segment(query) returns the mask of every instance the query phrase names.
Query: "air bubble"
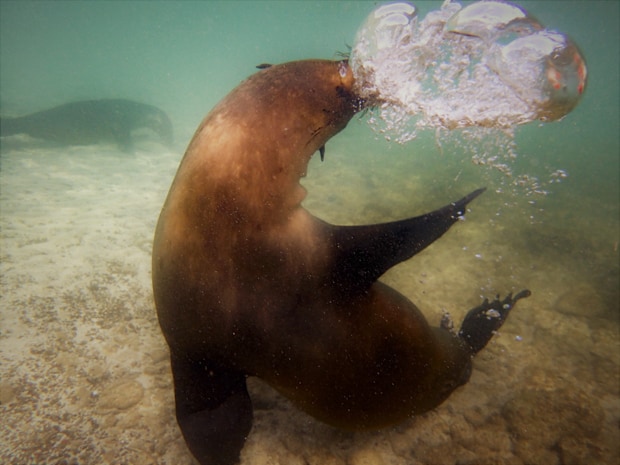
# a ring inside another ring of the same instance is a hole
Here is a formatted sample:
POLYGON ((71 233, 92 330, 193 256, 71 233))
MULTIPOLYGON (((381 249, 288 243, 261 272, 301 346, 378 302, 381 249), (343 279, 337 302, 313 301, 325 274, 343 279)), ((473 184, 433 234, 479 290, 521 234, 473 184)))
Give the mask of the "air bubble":
POLYGON ((557 120, 570 112, 580 100, 586 87, 587 71, 584 59, 575 44, 563 33, 546 29, 520 7, 501 1, 488 0, 471 4, 463 8, 456 2, 445 2, 440 10, 432 11, 420 22, 417 17, 415 7, 407 2, 398 2, 380 6, 371 13, 357 33, 350 60, 358 94, 376 107, 384 130, 396 132, 395 141, 403 143, 411 140, 420 128, 438 128, 451 129, 471 127, 509 128, 538 119, 557 120))

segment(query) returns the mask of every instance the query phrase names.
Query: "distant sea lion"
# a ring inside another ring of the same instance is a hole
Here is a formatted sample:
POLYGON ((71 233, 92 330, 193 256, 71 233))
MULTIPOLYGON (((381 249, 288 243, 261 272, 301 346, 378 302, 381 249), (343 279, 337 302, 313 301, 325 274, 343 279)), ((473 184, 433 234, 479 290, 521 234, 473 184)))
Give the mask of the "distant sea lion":
POLYGON ((230 465, 237 462, 252 423, 252 404, 246 388, 246 376, 259 376, 301 408, 326 423, 352 430, 380 428, 436 407, 469 378, 472 356, 488 342, 517 300, 530 292, 485 303, 469 312, 458 334, 443 327, 431 328, 412 302, 377 279, 389 268, 413 256, 445 233, 465 212, 466 205, 484 190, 480 189, 429 214, 390 223, 365 226, 333 226, 311 215, 301 204, 306 192, 298 182, 305 175, 309 158, 346 125, 353 115, 366 105, 353 92, 354 79, 346 61, 309 60, 265 67, 238 86, 205 117, 186 151, 159 218, 153 248, 153 288, 160 324, 170 348, 178 424, 192 453, 202 465, 230 465))
POLYGON ((64 145, 87 145, 111 141, 116 142, 122 151, 133 151, 132 130, 147 128, 156 132, 166 146, 171 146, 173 137, 172 125, 165 112, 154 106, 123 99, 101 99, 68 103, 50 109, 19 117, 12 118, 4 117, 0 119, 0 137, 23 133, 35 138, 49 140, 64 145))

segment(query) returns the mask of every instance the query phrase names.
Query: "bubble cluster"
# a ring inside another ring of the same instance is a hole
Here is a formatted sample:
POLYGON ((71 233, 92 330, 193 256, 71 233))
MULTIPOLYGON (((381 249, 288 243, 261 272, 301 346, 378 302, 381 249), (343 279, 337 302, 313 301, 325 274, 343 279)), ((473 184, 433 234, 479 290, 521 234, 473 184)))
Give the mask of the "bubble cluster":
MULTIPOLYGON (((584 59, 575 44, 563 33, 547 29, 520 6, 497 0, 485 0, 463 7, 457 2, 446 0, 440 9, 429 12, 423 19, 419 18, 415 7, 407 2, 391 3, 377 7, 359 28, 349 61, 356 80, 356 91, 371 109, 368 121, 375 132, 394 142, 405 143, 415 138, 420 130, 429 129, 436 131, 437 145, 441 151, 443 142, 454 143, 455 137, 470 155, 474 164, 493 168, 508 176, 513 176, 511 163, 516 157, 514 130, 517 126, 537 120, 548 121, 561 119, 577 105, 586 87, 587 71, 584 59)), ((513 185, 526 187, 530 193, 546 193, 537 177, 514 177, 513 185)), ((547 183, 560 182, 567 174, 561 170, 555 170, 547 183)))
POLYGON ((585 63, 577 48, 566 35, 546 29, 523 9, 509 3, 491 0, 473 3, 464 8, 456 2, 446 1, 440 9, 429 13, 420 21, 414 6, 406 2, 393 3, 381 6, 374 10, 358 30, 350 61, 356 81, 356 90, 376 111, 376 117, 384 123, 383 132, 395 134, 398 141, 405 142, 415 137, 415 130, 422 128, 445 128, 484 127, 507 128, 539 119, 545 121, 560 119, 574 108, 584 92, 587 73, 585 63))

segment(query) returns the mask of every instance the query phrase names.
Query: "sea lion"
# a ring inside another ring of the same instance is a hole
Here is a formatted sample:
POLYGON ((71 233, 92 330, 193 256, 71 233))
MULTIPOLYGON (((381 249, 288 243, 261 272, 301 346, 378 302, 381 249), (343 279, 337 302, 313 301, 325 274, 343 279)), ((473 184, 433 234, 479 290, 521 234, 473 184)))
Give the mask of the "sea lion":
POLYGON ((173 136, 172 124, 165 112, 154 106, 123 99, 102 99, 73 102, 65 104, 46 110, 15 118, 2 117, 0 121, 0 137, 23 133, 35 138, 43 139, 64 145, 87 145, 110 141, 115 142, 122 151, 129 152, 133 150, 132 131, 141 128, 151 129, 160 137, 163 144, 171 147, 173 136))
POLYGON ((159 321, 170 349, 178 422, 190 450, 202 465, 229 465, 236 463, 252 423, 252 406, 246 387, 246 376, 259 376, 302 409, 326 423, 352 430, 380 428, 437 406, 469 378, 472 356, 485 345, 518 299, 530 292, 484 304, 470 312, 459 335, 443 327, 431 328, 415 305, 395 290, 376 280, 389 268, 414 255, 445 233, 465 212, 465 206, 484 190, 480 189, 429 214, 390 223, 365 226, 334 226, 318 219, 300 205, 306 193, 298 181, 305 175, 309 158, 346 125, 353 115, 367 105, 353 91, 354 78, 346 61, 307 60, 266 67, 239 85, 205 117, 187 148, 164 205, 155 231, 152 266, 154 295, 159 321))

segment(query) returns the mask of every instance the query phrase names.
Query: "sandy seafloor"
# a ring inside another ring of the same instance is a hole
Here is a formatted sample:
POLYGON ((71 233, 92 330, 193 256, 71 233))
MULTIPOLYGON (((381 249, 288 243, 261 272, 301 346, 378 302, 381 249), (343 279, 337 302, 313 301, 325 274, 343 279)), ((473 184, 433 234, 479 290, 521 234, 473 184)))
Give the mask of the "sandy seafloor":
MULTIPOLYGON (((324 164, 313 158, 305 185, 310 193, 304 205, 327 221, 352 224, 387 221, 430 211, 489 181, 491 189, 471 205, 466 221, 456 224, 442 239, 413 259, 396 267, 382 278, 412 299, 435 325, 447 309, 458 324, 467 310, 479 304, 482 297, 530 288, 533 296, 520 302, 499 334, 476 358, 471 380, 436 410, 379 432, 347 433, 331 428, 296 410, 290 403, 255 378, 249 382, 255 409, 254 425, 242 454, 243 465, 563 464, 613 464, 618 458, 620 428, 617 222, 608 214, 617 214, 617 205, 602 205, 573 196, 566 186, 558 199, 552 195, 530 204, 532 197, 497 193, 497 176, 471 164, 467 157, 438 163, 435 157, 406 156, 383 141, 356 147, 355 134, 369 130, 356 120, 328 145, 324 164)), ((176 425, 167 348, 159 330, 151 292, 150 269, 151 240, 156 220, 181 155, 145 138, 138 143, 135 155, 122 154, 113 146, 59 148, 18 137, 4 143, 0 176, 1 233, 0 370, 0 464, 194 464, 176 425)))

